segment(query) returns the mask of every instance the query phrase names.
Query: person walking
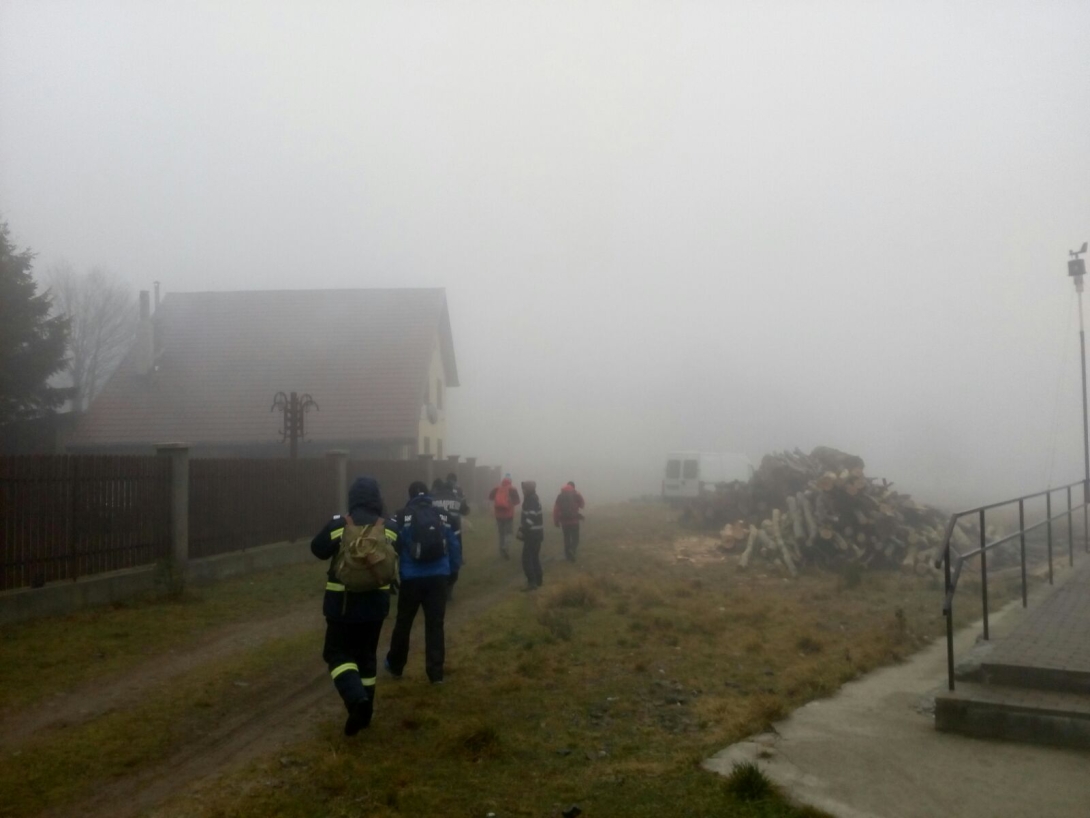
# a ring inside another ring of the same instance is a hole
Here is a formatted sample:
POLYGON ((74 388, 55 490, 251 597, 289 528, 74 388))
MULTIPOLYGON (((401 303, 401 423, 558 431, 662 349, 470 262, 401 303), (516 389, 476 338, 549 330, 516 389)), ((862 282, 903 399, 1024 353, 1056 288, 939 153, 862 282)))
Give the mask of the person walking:
POLYGON ((565 557, 570 562, 575 562, 580 536, 580 523, 584 518, 582 513, 585 503, 583 496, 576 490, 574 482, 569 481, 561 490, 554 504, 553 513, 554 526, 561 526, 563 533, 565 557))
POLYGON ((361 477, 354 481, 348 493, 348 515, 335 515, 312 540, 311 549, 316 558, 330 560, 323 606, 327 625, 322 656, 349 715, 343 732, 351 737, 370 725, 374 709, 377 664, 376 654, 382 626, 390 610, 390 585, 385 582, 372 590, 351 591, 342 579, 348 580, 350 572, 345 570, 342 550, 347 553, 346 528, 350 535, 359 526, 361 536, 380 538, 386 549, 385 557, 389 562, 384 568, 387 577, 396 577, 396 555, 391 546, 397 535, 384 526, 382 500, 378 483, 370 477, 361 477))
POLYGON ((507 545, 508 539, 513 532, 514 509, 521 503, 518 490, 513 487, 510 473, 504 476, 499 486, 492 489, 489 495, 489 500, 493 502, 494 514, 497 525, 499 552, 503 559, 509 559, 509 553, 507 545))
POLYGON ((541 503, 536 491, 536 481, 524 481, 522 485, 523 499, 518 537, 522 542, 522 566, 527 578, 526 590, 531 591, 542 586, 543 577, 540 554, 544 536, 543 511, 541 503))
POLYGON ((417 611, 422 608, 425 622, 425 668, 428 679, 435 685, 444 682, 445 643, 444 620, 450 573, 457 573, 462 564, 461 543, 454 534, 445 512, 434 505, 423 482, 415 481, 409 486, 409 503, 391 518, 390 525, 395 532, 401 580, 398 595, 397 617, 385 663, 386 671, 400 679, 406 665, 410 643, 410 634, 417 611))
MULTIPOLYGON (((431 495, 434 506, 445 512, 454 535, 462 546, 462 521, 463 507, 468 513, 468 505, 463 497, 459 497, 451 487, 449 481, 445 481, 437 477, 433 482, 431 495)), ((458 579, 459 570, 452 570, 449 576, 447 590, 447 602, 452 601, 453 588, 458 579)))
POLYGON ((458 510, 461 516, 468 516, 470 513, 470 507, 466 499, 463 491, 459 484, 456 473, 452 472, 447 475, 446 484, 448 489, 457 499, 462 502, 458 510))

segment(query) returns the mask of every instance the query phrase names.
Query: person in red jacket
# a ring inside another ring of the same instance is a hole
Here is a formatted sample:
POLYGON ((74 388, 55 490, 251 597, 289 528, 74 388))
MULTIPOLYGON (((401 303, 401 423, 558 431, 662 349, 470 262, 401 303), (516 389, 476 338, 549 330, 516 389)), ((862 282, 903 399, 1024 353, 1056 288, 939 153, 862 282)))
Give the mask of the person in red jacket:
POLYGON ((508 539, 513 533, 513 521, 516 507, 521 501, 518 490, 513 487, 510 473, 506 474, 498 487, 492 489, 489 495, 489 500, 493 502, 495 519, 497 524, 499 551, 503 559, 510 559, 507 545, 508 539))
POLYGON ((569 562, 574 562, 579 543, 580 523, 583 519, 582 511, 585 506, 584 497, 576 490, 574 482, 569 481, 562 489, 554 503, 553 514, 554 525, 562 528, 563 532, 565 556, 569 562))

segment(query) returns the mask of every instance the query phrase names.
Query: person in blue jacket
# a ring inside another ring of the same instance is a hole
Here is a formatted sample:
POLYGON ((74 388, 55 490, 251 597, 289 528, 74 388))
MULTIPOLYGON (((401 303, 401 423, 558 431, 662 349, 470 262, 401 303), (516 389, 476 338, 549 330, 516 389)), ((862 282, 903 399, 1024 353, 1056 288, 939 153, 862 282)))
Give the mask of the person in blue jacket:
MULTIPOLYGON (((369 726, 372 718, 375 695, 378 644, 383 623, 388 616, 390 605, 390 590, 388 586, 377 590, 350 593, 335 577, 336 556, 341 546, 345 523, 344 516, 337 515, 312 539, 311 550, 317 558, 330 560, 323 606, 327 624, 323 654, 335 686, 349 713, 344 729, 345 734, 351 736, 369 726)), ((348 493, 349 514, 357 527, 375 523, 383 516, 383 503, 378 483, 371 477, 359 477, 352 485, 348 493)), ((397 534, 387 528, 386 535, 392 541, 397 534)))
POLYGON ((444 620, 450 574, 459 572, 462 562, 461 542, 453 531, 445 511, 434 505, 424 482, 416 481, 409 486, 409 503, 389 519, 388 526, 396 534, 400 579, 396 622, 385 662, 386 670, 395 677, 401 677, 407 660, 411 629, 418 609, 423 608, 425 626, 425 667, 428 678, 433 684, 443 683, 445 652, 444 620))

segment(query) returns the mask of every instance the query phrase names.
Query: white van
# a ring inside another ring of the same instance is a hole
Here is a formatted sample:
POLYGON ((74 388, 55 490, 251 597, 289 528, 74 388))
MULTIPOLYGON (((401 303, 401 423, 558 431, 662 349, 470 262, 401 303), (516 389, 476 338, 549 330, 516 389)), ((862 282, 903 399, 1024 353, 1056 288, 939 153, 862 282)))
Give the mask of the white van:
POLYGON ((668 454, 662 492, 664 498, 668 500, 690 499, 714 490, 717 484, 737 481, 748 482, 754 473, 754 467, 746 455, 726 453, 672 452, 668 454))

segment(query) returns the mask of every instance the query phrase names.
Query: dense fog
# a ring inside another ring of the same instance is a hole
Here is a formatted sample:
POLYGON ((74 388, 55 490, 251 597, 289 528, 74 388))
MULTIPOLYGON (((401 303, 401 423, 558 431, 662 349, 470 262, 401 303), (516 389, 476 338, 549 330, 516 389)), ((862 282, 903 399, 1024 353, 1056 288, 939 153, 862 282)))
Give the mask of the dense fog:
POLYGON ((160 280, 165 291, 442 286, 447 290, 461 386, 450 394, 451 452, 506 465, 517 479, 537 478, 545 494, 571 478, 595 501, 658 492, 667 450, 743 451, 756 462, 768 450, 826 444, 860 454, 871 474, 887 476, 928 500, 952 504, 1080 478, 1082 471, 1077 322, 1066 254, 1090 236, 1090 4, 1082 3, 210 3, 4 2, 0 2, 0 212, 17 244, 37 250, 39 268, 62 262, 107 268, 141 290, 160 280))

